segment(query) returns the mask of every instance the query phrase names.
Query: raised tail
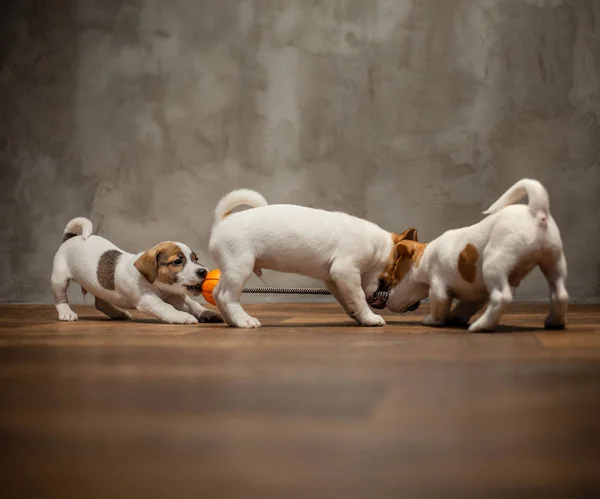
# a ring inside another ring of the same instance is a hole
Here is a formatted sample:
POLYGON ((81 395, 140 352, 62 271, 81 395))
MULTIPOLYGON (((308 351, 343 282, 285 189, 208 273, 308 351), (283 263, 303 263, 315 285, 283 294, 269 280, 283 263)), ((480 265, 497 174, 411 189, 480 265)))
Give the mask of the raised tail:
POLYGON ((487 215, 495 213, 508 206, 516 203, 521 200, 527 195, 529 209, 532 214, 536 214, 542 212, 549 215, 549 197, 547 191, 539 181, 531 179, 522 179, 509 188, 506 192, 483 213, 487 215))
POLYGON ((268 205, 267 201, 262 195, 255 191, 248 189, 239 189, 231 192, 224 196, 218 203, 215 209, 214 215, 215 217, 215 223, 217 223, 229 216, 234 208, 245 205, 254 208, 268 205))
POLYGON ((63 243, 69 239, 78 235, 81 235, 84 240, 85 240, 91 235, 93 230, 93 226, 92 222, 88 219, 83 217, 78 217, 71 220, 66 226, 63 233, 63 243))

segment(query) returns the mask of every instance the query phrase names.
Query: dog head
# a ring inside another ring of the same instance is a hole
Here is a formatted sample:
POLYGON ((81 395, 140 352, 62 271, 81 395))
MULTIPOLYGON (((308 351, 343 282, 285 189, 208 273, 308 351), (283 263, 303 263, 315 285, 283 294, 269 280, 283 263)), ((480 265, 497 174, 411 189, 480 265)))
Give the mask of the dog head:
POLYGON ((135 267, 148 282, 157 286, 165 291, 176 294, 186 294, 192 296, 198 296, 201 292, 201 287, 209 270, 199 263, 196 255, 186 244, 171 242, 162 242, 140 255, 134 263, 135 267))
POLYGON ((428 286, 416 281, 413 276, 413 270, 418 266, 423 253, 427 245, 414 240, 403 240, 397 242, 394 249, 394 263, 390 271, 389 279, 390 283, 390 290, 387 305, 388 309, 393 312, 405 312, 409 310, 415 310, 422 299, 426 298, 428 294, 428 286))

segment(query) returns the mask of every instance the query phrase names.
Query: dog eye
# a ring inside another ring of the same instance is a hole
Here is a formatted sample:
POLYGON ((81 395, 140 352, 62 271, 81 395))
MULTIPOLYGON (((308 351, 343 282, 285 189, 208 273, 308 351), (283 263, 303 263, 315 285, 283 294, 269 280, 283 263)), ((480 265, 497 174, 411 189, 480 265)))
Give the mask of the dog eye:
POLYGON ((174 260, 171 264, 174 266, 178 266, 182 264, 183 263, 181 259, 178 259, 174 260))

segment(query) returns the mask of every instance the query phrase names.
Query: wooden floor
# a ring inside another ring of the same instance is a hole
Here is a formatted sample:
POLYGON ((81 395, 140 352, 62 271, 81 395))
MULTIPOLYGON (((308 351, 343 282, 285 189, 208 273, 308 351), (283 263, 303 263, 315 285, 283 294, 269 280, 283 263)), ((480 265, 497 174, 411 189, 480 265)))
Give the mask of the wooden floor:
POLYGON ((0 306, 0 495, 4 498, 145 498, 485 498, 528 497, 551 498, 600 497, 600 306, 571 306, 569 331, 545 332, 541 327, 546 307, 514 305, 497 334, 473 334, 457 329, 434 330, 419 325, 427 306, 409 315, 386 315, 389 325, 379 330, 354 326, 337 305, 303 303, 247 306, 266 326, 258 330, 237 330, 221 325, 167 326, 135 314, 139 321, 117 322, 105 319, 89 307, 73 307, 81 314, 79 323, 58 323, 52 306, 0 306))

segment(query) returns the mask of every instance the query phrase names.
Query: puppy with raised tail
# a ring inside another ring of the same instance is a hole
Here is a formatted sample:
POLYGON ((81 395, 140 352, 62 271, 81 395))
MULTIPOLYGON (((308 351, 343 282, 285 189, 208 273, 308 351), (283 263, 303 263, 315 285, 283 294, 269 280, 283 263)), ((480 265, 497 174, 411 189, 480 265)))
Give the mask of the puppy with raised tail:
POLYGON ((373 303, 373 296, 379 285, 379 277, 394 260, 394 247, 400 240, 417 240, 415 229, 410 228, 401 234, 389 233, 371 222, 339 212, 333 212, 294 205, 269 205, 263 196, 253 190, 239 189, 224 196, 216 206, 214 223, 208 247, 221 269, 221 278, 213 294, 219 310, 228 324, 242 328, 255 328, 260 326, 260 322, 245 312, 240 303, 240 296, 244 285, 253 272, 260 277, 263 269, 299 274, 323 280, 330 291, 350 316, 363 326, 385 326, 385 320, 371 311, 366 300, 373 303), (233 209, 241 205, 251 206, 249 210, 232 213, 233 209))
POLYGON ((75 218, 68 223, 64 231, 63 242, 55 255, 51 281, 58 318, 62 321, 75 321, 79 318, 67 303, 67 289, 71 280, 79 284, 84 291, 94 295, 96 308, 113 319, 131 319, 131 314, 123 309, 139 309, 165 322, 173 324, 195 324, 199 322, 223 322, 219 314, 205 308, 189 297, 201 294, 201 287, 208 270, 199 263, 195 254, 186 244, 175 242, 163 242, 143 253, 131 254, 122 250, 104 238, 92 234, 93 227, 91 221, 85 218, 75 218))
POLYGON ((550 212, 547 190, 536 180, 522 179, 506 191, 484 214, 488 215, 484 220, 471 226, 448 231, 427 245, 405 240, 397 244, 397 262, 390 273, 391 289, 387 305, 391 311, 403 311, 405 305, 429 296, 432 312, 424 318, 424 325, 440 326, 450 323, 468 324, 470 318, 487 303, 487 310, 469 327, 470 331, 494 330, 505 308, 512 300, 514 288, 538 265, 550 285, 550 312, 545 320, 545 328, 565 328, 568 296, 565 284, 567 269, 559 230, 550 212), (528 195, 528 205, 514 204, 528 195), (460 302, 450 311, 453 297, 460 302))

